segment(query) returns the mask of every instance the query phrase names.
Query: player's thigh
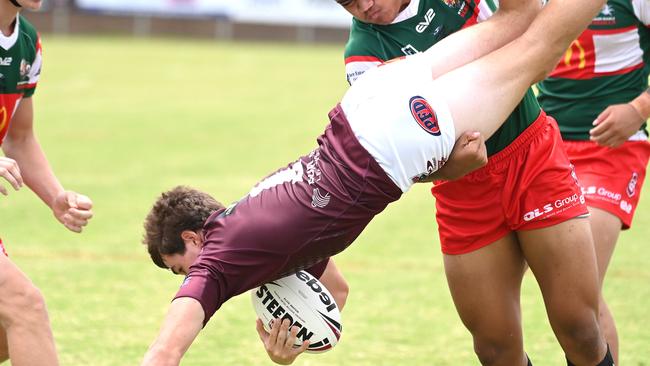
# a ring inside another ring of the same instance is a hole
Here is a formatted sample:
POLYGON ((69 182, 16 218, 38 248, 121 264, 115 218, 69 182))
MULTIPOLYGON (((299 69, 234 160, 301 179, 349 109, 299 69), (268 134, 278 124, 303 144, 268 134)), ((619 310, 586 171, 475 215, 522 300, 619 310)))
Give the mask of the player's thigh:
POLYGON ((599 273, 599 279, 601 286, 605 277, 609 263, 611 259, 621 230, 622 224, 621 220, 613 214, 607 211, 593 207, 589 207, 591 228, 593 236, 599 273))
POLYGON ((524 260, 515 236, 511 233, 491 244, 469 253, 457 255, 444 255, 445 270, 451 294, 458 312, 464 324, 474 336, 487 337, 499 337, 503 334, 521 335, 520 312, 520 304, 519 300, 522 277, 526 267, 524 260))
POLYGON ((553 318, 555 312, 563 313, 555 315, 572 316, 587 309, 592 310, 597 308, 599 290, 596 257, 588 218, 574 218, 549 227, 539 229, 518 231, 517 236, 527 262, 535 276, 542 292, 550 317, 553 318))

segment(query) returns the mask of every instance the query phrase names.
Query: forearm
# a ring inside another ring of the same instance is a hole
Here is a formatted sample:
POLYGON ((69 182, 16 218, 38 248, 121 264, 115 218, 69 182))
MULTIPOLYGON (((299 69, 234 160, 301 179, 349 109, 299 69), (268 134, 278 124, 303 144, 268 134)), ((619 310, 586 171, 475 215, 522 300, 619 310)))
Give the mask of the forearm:
POLYGON ((541 8, 539 0, 507 0, 501 2, 499 8, 492 17, 485 21, 464 29, 449 36, 436 45, 435 51, 430 52, 429 62, 431 62, 432 74, 434 78, 477 59, 507 44, 523 34, 538 13, 541 8))
POLYGON ((172 302, 164 323, 156 339, 147 352, 141 366, 165 366, 170 365, 175 366, 179 365, 182 357, 188 349, 202 328, 204 317, 204 312, 202 307, 198 301, 192 298, 178 298, 172 302))
POLYGON ((637 112, 644 122, 650 117, 650 88, 649 88, 636 98, 629 103, 637 112))
POLYGON ((15 160, 20 168, 23 179, 27 186, 41 198, 45 204, 51 207, 56 196, 64 189, 54 174, 48 161, 35 136, 32 134, 19 139, 7 138, 2 147, 6 156, 15 160))

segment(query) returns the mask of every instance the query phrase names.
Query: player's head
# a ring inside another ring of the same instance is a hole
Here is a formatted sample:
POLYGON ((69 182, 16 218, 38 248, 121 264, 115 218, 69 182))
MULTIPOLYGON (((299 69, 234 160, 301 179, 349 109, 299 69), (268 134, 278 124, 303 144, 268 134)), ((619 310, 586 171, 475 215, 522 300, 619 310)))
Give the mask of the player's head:
POLYGON ((210 215, 224 206, 206 193, 184 186, 177 186, 161 195, 155 202, 144 223, 145 232, 143 242, 147 248, 153 262, 159 267, 169 269, 178 274, 185 274, 187 270, 198 254, 203 244, 203 239, 201 230, 205 222, 210 215))
POLYGON ((4 1, 8 1, 16 7, 19 8, 25 8, 31 10, 39 10, 42 4, 42 0, 6 0, 4 1))
POLYGON ((352 15, 357 19, 367 23, 384 25, 392 23, 399 13, 409 4, 411 0, 335 0, 341 5, 352 15))

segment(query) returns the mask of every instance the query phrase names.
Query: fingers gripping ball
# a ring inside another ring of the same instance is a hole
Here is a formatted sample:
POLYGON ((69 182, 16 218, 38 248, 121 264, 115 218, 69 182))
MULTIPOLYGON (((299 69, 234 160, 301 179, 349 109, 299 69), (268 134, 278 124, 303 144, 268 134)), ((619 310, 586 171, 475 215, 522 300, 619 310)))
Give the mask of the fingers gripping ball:
POLYGON ((252 302, 258 317, 262 322, 266 331, 270 333, 270 324, 273 319, 289 319, 292 327, 297 327, 298 331, 294 347, 299 347, 304 341, 309 340, 310 344, 306 351, 310 353, 319 353, 327 351, 336 345, 340 338, 342 329, 340 311, 333 297, 320 281, 305 271, 299 271, 296 273, 267 283, 251 291, 252 302))

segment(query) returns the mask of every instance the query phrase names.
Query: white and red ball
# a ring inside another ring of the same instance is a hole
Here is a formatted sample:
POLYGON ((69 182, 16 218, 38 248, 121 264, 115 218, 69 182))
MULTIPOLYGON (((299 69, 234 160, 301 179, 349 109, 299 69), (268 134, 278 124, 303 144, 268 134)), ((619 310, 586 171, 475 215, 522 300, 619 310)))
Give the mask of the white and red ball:
POLYGON ((262 322, 266 330, 270 332, 270 324, 273 319, 283 319, 287 318, 291 321, 291 325, 299 328, 296 341, 295 347, 299 347, 305 340, 310 340, 310 345, 306 352, 315 353, 325 352, 335 346, 340 338, 342 329, 340 311, 333 297, 321 282, 310 274, 304 271, 299 271, 294 274, 267 283, 251 291, 252 302, 258 317, 262 322))

